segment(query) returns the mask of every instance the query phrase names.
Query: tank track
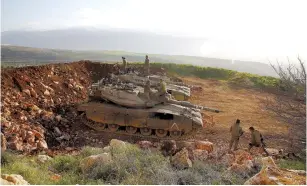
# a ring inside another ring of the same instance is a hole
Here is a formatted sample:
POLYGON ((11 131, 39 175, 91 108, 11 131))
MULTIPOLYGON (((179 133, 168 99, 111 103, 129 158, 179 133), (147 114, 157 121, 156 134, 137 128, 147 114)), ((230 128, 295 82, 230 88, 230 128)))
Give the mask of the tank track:
POLYGON ((82 123, 83 124, 96 131, 109 133, 113 133, 119 135, 125 135, 135 137, 140 139, 141 140, 146 140, 150 141, 151 140, 160 141, 167 140, 184 141, 188 141, 195 140, 195 135, 197 132, 196 128, 195 130, 194 128, 190 133, 181 135, 182 136, 174 137, 168 135, 165 137, 159 137, 153 134, 146 136, 148 135, 143 135, 139 132, 139 128, 136 133, 132 134, 125 131, 127 130, 118 130, 114 132, 109 130, 108 128, 102 129, 101 126, 102 123, 96 122, 89 119, 84 115, 86 114, 83 114, 79 116, 82 123))

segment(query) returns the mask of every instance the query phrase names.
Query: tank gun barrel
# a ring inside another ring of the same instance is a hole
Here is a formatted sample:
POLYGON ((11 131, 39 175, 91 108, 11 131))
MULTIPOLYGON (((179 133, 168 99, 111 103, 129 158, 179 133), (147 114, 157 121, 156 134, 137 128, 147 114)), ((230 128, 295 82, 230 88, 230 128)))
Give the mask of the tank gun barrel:
POLYGON ((174 84, 180 86, 187 86, 182 82, 174 82, 171 81, 167 83, 174 84))
POLYGON ((193 104, 187 101, 179 101, 172 99, 168 99, 167 103, 168 102, 169 103, 176 104, 187 107, 196 109, 205 110, 207 111, 219 113, 220 111, 217 109, 207 107, 196 105, 193 104))
POLYGON ((202 108, 202 110, 204 110, 217 113, 222 112, 220 110, 213 108, 212 108, 201 106, 202 108))

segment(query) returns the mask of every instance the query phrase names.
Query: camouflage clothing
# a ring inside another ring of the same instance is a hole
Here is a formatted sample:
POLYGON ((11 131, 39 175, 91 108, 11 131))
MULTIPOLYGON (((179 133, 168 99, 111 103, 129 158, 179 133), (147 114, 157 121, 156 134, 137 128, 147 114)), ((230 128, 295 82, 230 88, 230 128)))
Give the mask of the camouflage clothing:
POLYGON ((229 146, 229 149, 230 151, 233 145, 234 142, 234 150, 237 150, 237 148, 240 136, 243 134, 243 131, 241 127, 240 128, 240 123, 237 123, 237 122, 231 126, 230 129, 231 134, 231 138, 229 146))
POLYGON ((254 130, 253 132, 252 130, 251 137, 251 144, 258 145, 262 144, 261 143, 261 139, 263 139, 261 134, 258 130, 254 130))
POLYGON ((240 137, 242 135, 243 131, 240 125, 240 123, 237 123, 233 124, 230 128, 230 130, 232 137, 240 137))
POLYGON ((249 143, 249 147, 248 151, 249 150, 253 147, 261 147, 268 156, 270 154, 266 151, 264 142, 262 141, 264 141, 261 133, 257 130, 251 130, 251 142, 249 143))

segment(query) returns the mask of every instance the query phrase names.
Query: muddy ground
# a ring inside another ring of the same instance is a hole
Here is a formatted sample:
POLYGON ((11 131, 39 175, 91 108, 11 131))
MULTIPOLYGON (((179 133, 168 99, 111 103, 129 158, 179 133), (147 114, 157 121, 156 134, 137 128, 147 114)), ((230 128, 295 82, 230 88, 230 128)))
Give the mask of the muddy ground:
MULTIPOLYGON (((79 148, 86 145, 102 147, 108 144, 110 140, 114 138, 134 142, 142 139, 136 137, 126 136, 104 132, 96 132, 84 125, 77 115, 76 108, 77 103, 87 102, 88 88, 90 84, 107 76, 111 73, 118 73, 119 69, 119 65, 95 63, 88 61, 81 61, 79 62, 60 64, 53 64, 41 66, 6 69, 2 69, 1 80, 1 130, 4 134, 8 143, 8 148, 23 151, 34 151, 40 148, 39 140, 46 140, 49 149, 69 150, 75 148, 79 148), (32 138, 27 131, 37 132, 42 133, 32 138), (12 130, 12 126, 20 126, 19 128, 12 130), (25 132, 17 130, 26 130, 25 132)), ((240 148, 247 148, 249 137, 248 127, 253 126, 261 131, 269 147, 286 149, 288 145, 287 136, 287 124, 280 121, 271 114, 265 110, 262 104, 262 100, 269 96, 275 96, 272 94, 258 90, 233 87, 224 82, 213 80, 206 80, 190 77, 182 77, 183 81, 188 84, 202 87, 201 89, 192 89, 191 102, 205 106, 217 108, 224 112, 213 115, 216 122, 214 126, 207 126, 196 134, 192 140, 202 140, 207 139, 219 146, 227 147, 230 136, 228 131, 230 126, 237 118, 241 119, 243 129, 245 133, 239 144, 240 148)), ((153 69, 152 72, 157 73, 163 69, 153 69)))

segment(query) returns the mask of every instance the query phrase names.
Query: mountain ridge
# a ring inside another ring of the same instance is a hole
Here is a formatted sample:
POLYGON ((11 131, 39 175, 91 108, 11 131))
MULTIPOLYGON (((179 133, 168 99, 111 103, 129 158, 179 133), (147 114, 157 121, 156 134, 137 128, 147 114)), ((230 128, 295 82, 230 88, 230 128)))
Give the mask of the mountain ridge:
POLYGON ((4 62, 19 62, 36 61, 40 62, 53 61, 67 61, 88 60, 104 62, 121 62, 121 56, 125 56, 128 62, 143 62, 145 58, 145 55, 149 55, 151 62, 173 63, 184 64, 190 64, 200 66, 204 66, 217 68, 221 68, 233 70, 266 76, 272 76, 276 77, 276 73, 274 71, 271 66, 264 63, 258 62, 241 61, 239 60, 232 63, 232 60, 213 58, 209 58, 197 56, 173 55, 159 54, 137 53, 124 51, 104 50, 98 50, 94 51, 90 50, 85 51, 79 50, 65 50, 59 49, 37 48, 21 46, 9 45, 1 45, 1 60, 4 62))

